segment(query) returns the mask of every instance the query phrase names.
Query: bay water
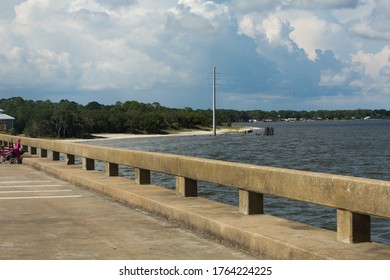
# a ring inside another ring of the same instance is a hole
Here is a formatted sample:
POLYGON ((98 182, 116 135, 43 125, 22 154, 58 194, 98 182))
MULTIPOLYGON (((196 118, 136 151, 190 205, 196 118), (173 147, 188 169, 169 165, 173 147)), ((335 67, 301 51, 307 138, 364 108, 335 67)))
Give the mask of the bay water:
MULTIPOLYGON (((327 173, 383 180, 390 180, 390 120, 366 120, 364 121, 323 121, 252 123, 238 123, 234 126, 249 126, 254 128, 254 132, 243 135, 221 135, 213 136, 209 135, 195 136, 169 136, 108 140, 90 141, 89 144, 114 147, 126 149, 168 153, 235 162, 327 173), (274 135, 266 136, 262 133, 266 127, 274 127, 274 135)), ((330 230, 336 230, 336 213, 335 209, 265 195, 264 205, 266 214, 273 215, 330 230)), ((238 205, 238 190, 198 181, 198 192, 199 196, 233 205, 238 205)), ((390 220, 372 217, 372 240, 378 242, 390 245, 390 220)), ((174 176, 152 172, 152 183, 172 189, 176 186, 174 176)), ((120 165, 120 175, 133 178, 134 174, 132 168, 120 165)))

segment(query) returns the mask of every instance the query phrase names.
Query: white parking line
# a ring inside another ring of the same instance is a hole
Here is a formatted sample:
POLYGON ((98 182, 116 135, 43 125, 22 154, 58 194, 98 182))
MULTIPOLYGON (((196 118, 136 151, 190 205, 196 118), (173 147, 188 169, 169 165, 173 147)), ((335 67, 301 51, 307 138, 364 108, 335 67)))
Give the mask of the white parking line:
POLYGON ((0 191, 0 194, 18 193, 40 193, 51 192, 49 193, 58 192, 72 192, 72 190, 34 190, 30 191, 0 191))
POLYGON ((73 196, 41 196, 23 197, 4 197, 0 198, 0 200, 18 200, 35 199, 52 199, 69 198, 79 198, 83 196, 81 195, 75 195, 73 196))
POLYGON ((53 187, 60 187, 63 185, 59 185, 57 184, 55 185, 16 185, 12 186, 14 185, 6 186, 0 186, 0 189, 18 188, 36 188, 53 187))
POLYGON ((33 181, 29 180, 26 180, 22 181, 1 181, 0 184, 14 184, 27 183, 25 184, 30 183, 50 183, 53 181, 45 180, 44 181, 42 180, 33 181))

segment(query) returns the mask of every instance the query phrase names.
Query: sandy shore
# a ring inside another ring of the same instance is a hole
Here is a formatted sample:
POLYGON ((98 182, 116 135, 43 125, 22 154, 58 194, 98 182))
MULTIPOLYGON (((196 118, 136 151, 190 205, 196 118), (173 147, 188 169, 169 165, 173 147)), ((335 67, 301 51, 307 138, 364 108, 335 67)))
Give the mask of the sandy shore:
MULTIPOLYGON (((213 135, 213 131, 196 130, 188 131, 169 134, 134 134, 112 133, 104 133, 92 134, 92 136, 96 138, 90 139, 82 139, 64 140, 67 141, 77 142, 88 141, 111 140, 123 139, 140 138, 162 137, 181 136, 186 136, 209 135, 213 135)), ((250 127, 241 128, 241 127, 236 129, 217 129, 216 133, 219 135, 229 134, 242 133, 251 129, 250 127)))

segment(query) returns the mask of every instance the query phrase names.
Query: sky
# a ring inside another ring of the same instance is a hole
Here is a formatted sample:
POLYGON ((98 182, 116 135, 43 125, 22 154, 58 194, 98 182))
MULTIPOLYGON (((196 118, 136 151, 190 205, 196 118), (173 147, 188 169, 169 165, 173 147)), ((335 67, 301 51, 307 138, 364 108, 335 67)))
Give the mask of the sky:
POLYGON ((216 68, 216 82, 217 108, 243 110, 289 110, 390 109, 390 1, 382 0, 162 0, 0 0, 0 98, 20 96, 25 99, 58 101, 65 99, 83 104, 94 101, 108 105, 131 100, 146 103, 157 102, 166 107, 204 109, 212 108, 213 80, 213 68, 216 68))

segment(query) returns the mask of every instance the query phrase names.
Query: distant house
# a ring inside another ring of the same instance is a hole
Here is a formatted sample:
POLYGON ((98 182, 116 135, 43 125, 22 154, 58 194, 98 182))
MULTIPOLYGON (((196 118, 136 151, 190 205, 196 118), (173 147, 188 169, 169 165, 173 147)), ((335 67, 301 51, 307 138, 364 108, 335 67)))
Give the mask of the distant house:
POLYGON ((0 111, 0 131, 3 131, 7 129, 13 128, 13 126, 14 118, 8 115, 4 114, 4 112, 1 108, 0 111))

